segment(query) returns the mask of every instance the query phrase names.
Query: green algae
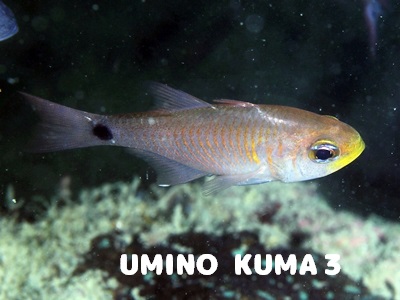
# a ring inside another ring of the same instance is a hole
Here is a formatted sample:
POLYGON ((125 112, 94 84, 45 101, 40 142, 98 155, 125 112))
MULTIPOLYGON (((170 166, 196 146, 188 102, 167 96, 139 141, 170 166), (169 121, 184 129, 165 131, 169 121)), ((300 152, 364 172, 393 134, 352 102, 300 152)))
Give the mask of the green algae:
MULTIPOLYGON (((103 235, 118 232, 119 242, 123 245, 131 243, 134 235, 146 247, 168 244, 168 238, 194 232, 217 236, 225 234, 239 237, 241 232, 251 232, 256 235, 259 243, 268 249, 279 248, 291 248, 294 236, 303 236, 295 243, 322 255, 326 253, 340 253, 342 272, 357 281, 361 280, 376 294, 386 297, 392 296, 387 282, 397 291, 400 273, 395 267, 400 260, 399 253, 400 242, 395 238, 400 227, 375 217, 362 219, 347 212, 338 212, 332 209, 318 193, 314 183, 298 183, 292 184, 272 183, 256 186, 231 188, 212 198, 203 198, 200 184, 186 184, 164 189, 153 186, 147 193, 138 189, 141 180, 136 178, 130 183, 107 184, 94 189, 83 190, 76 201, 66 200, 64 205, 57 205, 61 195, 56 195, 43 218, 33 223, 22 222, 12 217, 3 217, 0 221, 0 259, 2 267, 0 271, 0 298, 17 299, 30 297, 50 299, 58 294, 61 299, 73 298, 88 299, 94 295, 99 299, 110 298, 116 281, 105 276, 104 271, 94 270, 78 274, 73 273, 83 261, 84 254, 90 251, 92 241, 103 235)), ((229 251, 244 251, 252 244, 244 239, 242 243, 229 251)), ((190 252, 194 246, 176 244, 174 250, 182 252, 190 252)), ((104 241, 103 248, 110 246, 109 242, 104 241)), ((72 195, 63 191, 63 195, 72 195)))

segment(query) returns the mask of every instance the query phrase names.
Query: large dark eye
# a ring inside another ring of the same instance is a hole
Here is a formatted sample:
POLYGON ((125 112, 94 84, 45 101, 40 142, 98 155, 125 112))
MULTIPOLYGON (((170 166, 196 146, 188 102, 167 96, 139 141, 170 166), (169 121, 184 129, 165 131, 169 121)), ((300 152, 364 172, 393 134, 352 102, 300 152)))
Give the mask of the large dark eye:
POLYGON ((315 157, 316 159, 321 160, 326 160, 333 157, 335 152, 330 149, 326 149, 322 148, 314 151, 315 157))
POLYGON ((309 153, 309 155, 310 159, 315 162, 320 163, 326 163, 331 161, 335 159, 339 156, 339 148, 335 145, 329 141, 323 140, 315 142, 310 148, 309 153))

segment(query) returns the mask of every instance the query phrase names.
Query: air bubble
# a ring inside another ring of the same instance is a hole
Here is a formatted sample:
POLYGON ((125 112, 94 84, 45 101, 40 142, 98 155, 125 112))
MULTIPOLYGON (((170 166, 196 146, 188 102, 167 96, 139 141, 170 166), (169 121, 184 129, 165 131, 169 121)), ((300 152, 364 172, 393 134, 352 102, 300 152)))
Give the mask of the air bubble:
POLYGON ((254 14, 248 16, 245 21, 245 25, 248 31, 252 32, 253 33, 257 33, 261 32, 264 27, 264 18, 259 15, 254 14))

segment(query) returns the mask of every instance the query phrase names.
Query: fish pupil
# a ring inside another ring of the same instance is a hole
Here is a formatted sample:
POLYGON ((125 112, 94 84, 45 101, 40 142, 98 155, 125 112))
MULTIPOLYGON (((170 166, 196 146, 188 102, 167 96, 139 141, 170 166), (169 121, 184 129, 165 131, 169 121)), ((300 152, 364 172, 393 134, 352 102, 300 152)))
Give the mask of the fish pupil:
POLYGON ((113 134, 112 133, 108 127, 102 124, 96 124, 93 128, 93 130, 92 131, 95 136, 102 140, 110 140, 113 138, 113 134))
POLYGON ((320 160, 326 160, 333 157, 333 151, 326 149, 320 149, 315 152, 315 157, 320 160))

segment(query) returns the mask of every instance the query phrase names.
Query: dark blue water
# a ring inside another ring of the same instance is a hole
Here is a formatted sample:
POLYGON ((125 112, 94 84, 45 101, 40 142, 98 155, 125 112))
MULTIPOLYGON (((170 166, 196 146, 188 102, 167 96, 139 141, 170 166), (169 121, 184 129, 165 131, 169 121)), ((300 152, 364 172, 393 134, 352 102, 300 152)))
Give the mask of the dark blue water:
MULTIPOLYGON (((371 30, 363 15, 364 1, 250 1, 112 1, 108 3, 73 1, 6 2, 18 21, 19 31, 13 38, 0 42, 0 197, 4 198, 9 185, 13 185, 17 197, 23 197, 28 200, 35 194, 48 196, 53 194, 61 179, 71 177, 74 194, 84 187, 94 187, 106 182, 129 181, 135 173, 147 179, 142 182, 143 191, 155 180, 155 175, 148 165, 121 149, 95 148, 47 154, 33 154, 23 152, 36 118, 15 92, 22 91, 79 109, 97 113, 120 113, 147 110, 153 102, 142 89, 143 81, 151 80, 167 83, 207 101, 217 98, 235 99, 257 103, 288 105, 336 117, 357 129, 366 143, 366 150, 357 160, 342 170, 317 181, 320 191, 333 207, 362 216, 376 214, 390 220, 398 220, 400 213, 400 156, 399 152, 400 100, 400 27, 399 4, 393 0, 389 6, 382 6, 382 13, 376 23, 377 41, 373 53, 370 46, 371 30)), ((28 203, 17 214, 20 219, 32 221, 42 218, 28 203)), ((6 217, 11 212, 3 205, 0 212, 6 217)))

